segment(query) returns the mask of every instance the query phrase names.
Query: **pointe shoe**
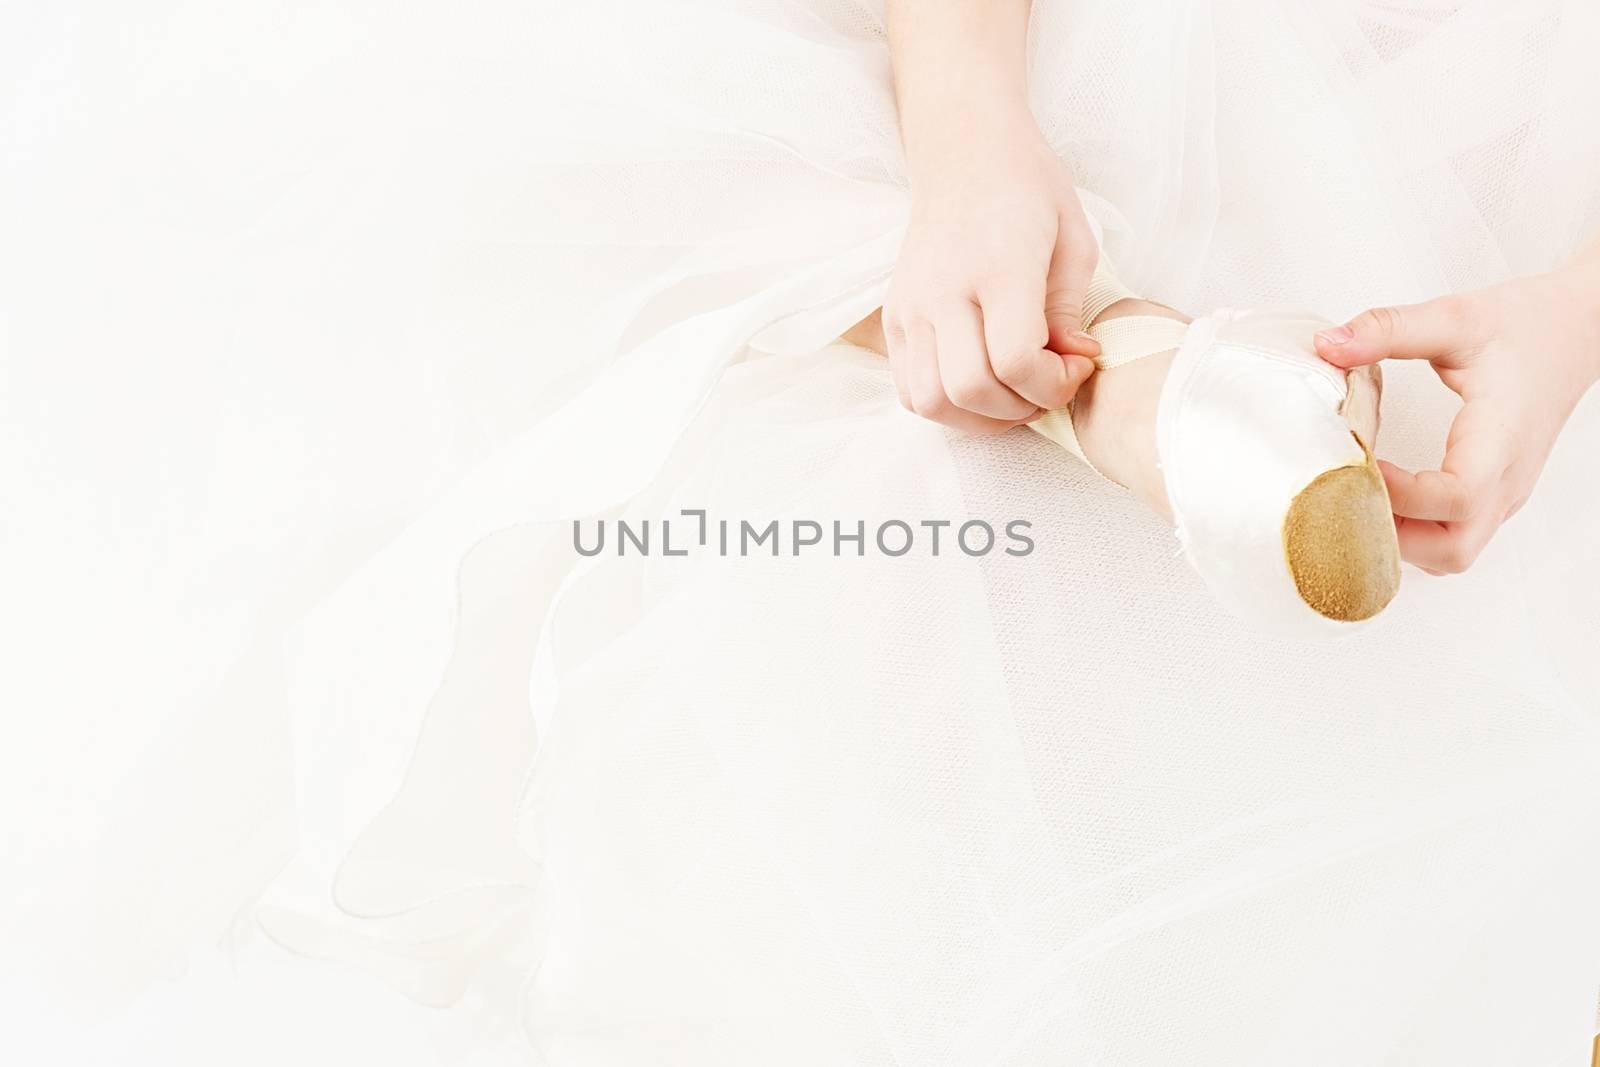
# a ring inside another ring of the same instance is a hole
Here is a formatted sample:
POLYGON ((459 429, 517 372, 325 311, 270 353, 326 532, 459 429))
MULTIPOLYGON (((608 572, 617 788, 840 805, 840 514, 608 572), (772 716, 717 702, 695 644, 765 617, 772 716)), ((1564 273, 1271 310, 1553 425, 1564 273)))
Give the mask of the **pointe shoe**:
POLYGON ((1399 589, 1399 548, 1387 490, 1372 454, 1376 439, 1381 379, 1375 366, 1350 374, 1323 361, 1311 347, 1312 334, 1330 324, 1308 316, 1259 312, 1222 312, 1193 322, 1162 389, 1157 418, 1157 444, 1168 500, 1186 556, 1220 601, 1234 613, 1269 632, 1310 636, 1339 632, 1374 617, 1389 604, 1399 589))
MULTIPOLYGON (((1372 456, 1377 430, 1381 379, 1375 366, 1348 373, 1322 361, 1311 348, 1311 336, 1328 323, 1296 313, 1223 311, 1185 325, 1170 319, 1123 318, 1089 330, 1102 342, 1104 368, 1177 348, 1161 391, 1156 418, 1156 448, 1166 499, 1184 554, 1220 603, 1257 629, 1274 634, 1311 637, 1343 633, 1381 613, 1399 590, 1399 550, 1385 484, 1372 456)), ((1088 461, 1077 441, 1069 408, 1044 415, 1030 426, 1088 461)))

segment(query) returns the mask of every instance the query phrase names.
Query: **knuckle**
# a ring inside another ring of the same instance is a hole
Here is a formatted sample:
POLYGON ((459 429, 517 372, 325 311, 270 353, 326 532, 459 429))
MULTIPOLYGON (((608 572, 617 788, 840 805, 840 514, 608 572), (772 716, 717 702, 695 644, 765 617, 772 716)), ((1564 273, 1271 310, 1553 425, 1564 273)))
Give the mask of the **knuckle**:
POLYGON ((1477 553, 1473 547, 1461 541, 1451 541, 1445 546, 1439 561, 1443 571, 1450 574, 1459 574, 1470 568, 1476 558, 1477 553))
POLYGON ((1440 506, 1441 518, 1448 522, 1460 522, 1471 518, 1477 510, 1475 495, 1460 483, 1444 482, 1437 487, 1441 498, 1440 506))
POLYGON ((945 382, 949 401, 957 407, 970 410, 983 403, 990 392, 986 383, 975 377, 962 377, 945 382))
POLYGON ((1051 294, 1047 299, 1044 311, 1046 322, 1074 333, 1080 329, 1083 311, 1083 294, 1071 292, 1051 294))
POLYGON ((1074 310, 1059 310, 1048 313, 1047 321, 1053 329, 1064 335, 1073 335, 1083 332, 1081 312, 1074 310))
POLYGON ((913 393, 913 409, 915 413, 925 418, 935 421, 942 421, 949 416, 951 408, 948 398, 941 393, 913 393))
POLYGON ((1465 522, 1480 517, 1495 496, 1499 495, 1495 483, 1489 482, 1475 485, 1464 485, 1459 487, 1452 502, 1455 517, 1454 521, 1465 522))
POLYGON ((1066 407, 1075 397, 1078 387, 1063 373, 1060 378, 1043 391, 1049 406, 1048 410, 1066 407))
POLYGON ((1401 327, 1401 314, 1393 307, 1379 307, 1368 310, 1358 317, 1363 327, 1382 338, 1393 338, 1399 334, 1401 327))
POLYGON ((1012 345, 991 354, 991 366, 999 380, 1009 385, 1015 385, 1026 381, 1031 371, 1033 352, 1020 346, 1012 345))
POLYGON ((986 318, 985 324, 986 346, 989 353, 1032 353, 1045 346, 1049 338, 1049 323, 1042 305, 1037 312, 1021 301, 997 307, 995 302, 984 307, 986 318))
POLYGON ((1047 294, 1044 306, 1044 312, 1047 317, 1074 316, 1082 315, 1082 295, 1068 290, 1059 290, 1047 294))
POLYGON ((1479 303, 1465 294, 1449 294, 1436 299, 1434 306, 1446 320, 1464 334, 1469 335, 1477 333, 1483 316, 1479 303))
POLYGON ((1449 318, 1458 322, 1464 321, 1474 313, 1472 302, 1466 299, 1460 294, 1451 293, 1435 298, 1432 306, 1449 318))

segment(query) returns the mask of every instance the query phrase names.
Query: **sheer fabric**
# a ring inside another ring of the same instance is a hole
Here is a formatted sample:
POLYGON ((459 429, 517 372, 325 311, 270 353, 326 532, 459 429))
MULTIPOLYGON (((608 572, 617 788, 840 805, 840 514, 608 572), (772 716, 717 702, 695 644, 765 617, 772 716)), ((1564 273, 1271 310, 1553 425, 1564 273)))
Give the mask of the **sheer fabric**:
MULTIPOLYGON (((8 672, 28 718, 5 775, 15 818, 5 933, 38 966, 8 989, 135 992, 204 958, 223 931, 361 969, 466 1026, 481 1062, 987 1064, 1565 1063, 1583 1055, 1600 986, 1599 834, 1599 408, 1587 397, 1533 499, 1466 577, 1436 582, 1409 570, 1396 605, 1350 641, 1316 647, 1259 639, 1216 609, 1157 519, 1034 435, 956 438, 899 411, 883 365, 832 338, 882 299, 908 205, 879 11, 869 4, 525 4, 62 5, 6 15, 3 310, 8 672), (737 522, 1030 521, 1034 552, 756 555, 578 555, 570 521, 661 521, 687 508, 737 522)), ((1036 115, 1077 176, 1124 282, 1177 307, 1289 303, 1337 316, 1553 266, 1600 228, 1600 13, 1587 3, 1103 3, 1037 3, 1029 59, 1036 115)), ((1403 465, 1435 462, 1454 402, 1423 366, 1389 370, 1380 452, 1403 465)), ((239 965, 268 967, 276 948, 256 943, 239 965)))

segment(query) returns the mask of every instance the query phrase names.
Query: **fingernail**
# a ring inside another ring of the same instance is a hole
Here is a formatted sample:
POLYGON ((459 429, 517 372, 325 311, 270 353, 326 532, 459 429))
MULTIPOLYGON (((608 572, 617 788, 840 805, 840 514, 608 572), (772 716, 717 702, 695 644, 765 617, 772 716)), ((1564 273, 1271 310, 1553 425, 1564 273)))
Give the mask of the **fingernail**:
POLYGON ((1340 345, 1351 341, 1354 337, 1354 331, 1348 326, 1342 325, 1331 329, 1319 332, 1315 335, 1329 345, 1340 345))

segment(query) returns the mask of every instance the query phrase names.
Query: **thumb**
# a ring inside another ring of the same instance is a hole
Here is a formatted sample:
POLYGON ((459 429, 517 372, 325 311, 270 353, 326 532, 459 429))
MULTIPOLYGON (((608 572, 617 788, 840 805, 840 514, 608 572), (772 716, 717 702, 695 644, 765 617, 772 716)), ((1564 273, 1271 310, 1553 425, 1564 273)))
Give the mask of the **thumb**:
POLYGON ((1083 308, 1088 285, 1098 258, 1098 251, 1092 240, 1080 246, 1069 243, 1065 227, 1061 228, 1046 277, 1044 310, 1048 331, 1047 348, 1064 355, 1069 353, 1092 357, 1100 355, 1100 346, 1083 331, 1083 308))
POLYGON ((1314 341, 1317 353, 1328 362, 1342 368, 1361 366, 1391 358, 1424 360, 1446 364, 1455 352, 1468 344, 1465 324, 1453 300, 1442 298, 1418 304, 1368 309, 1344 325, 1317 332, 1314 341))

